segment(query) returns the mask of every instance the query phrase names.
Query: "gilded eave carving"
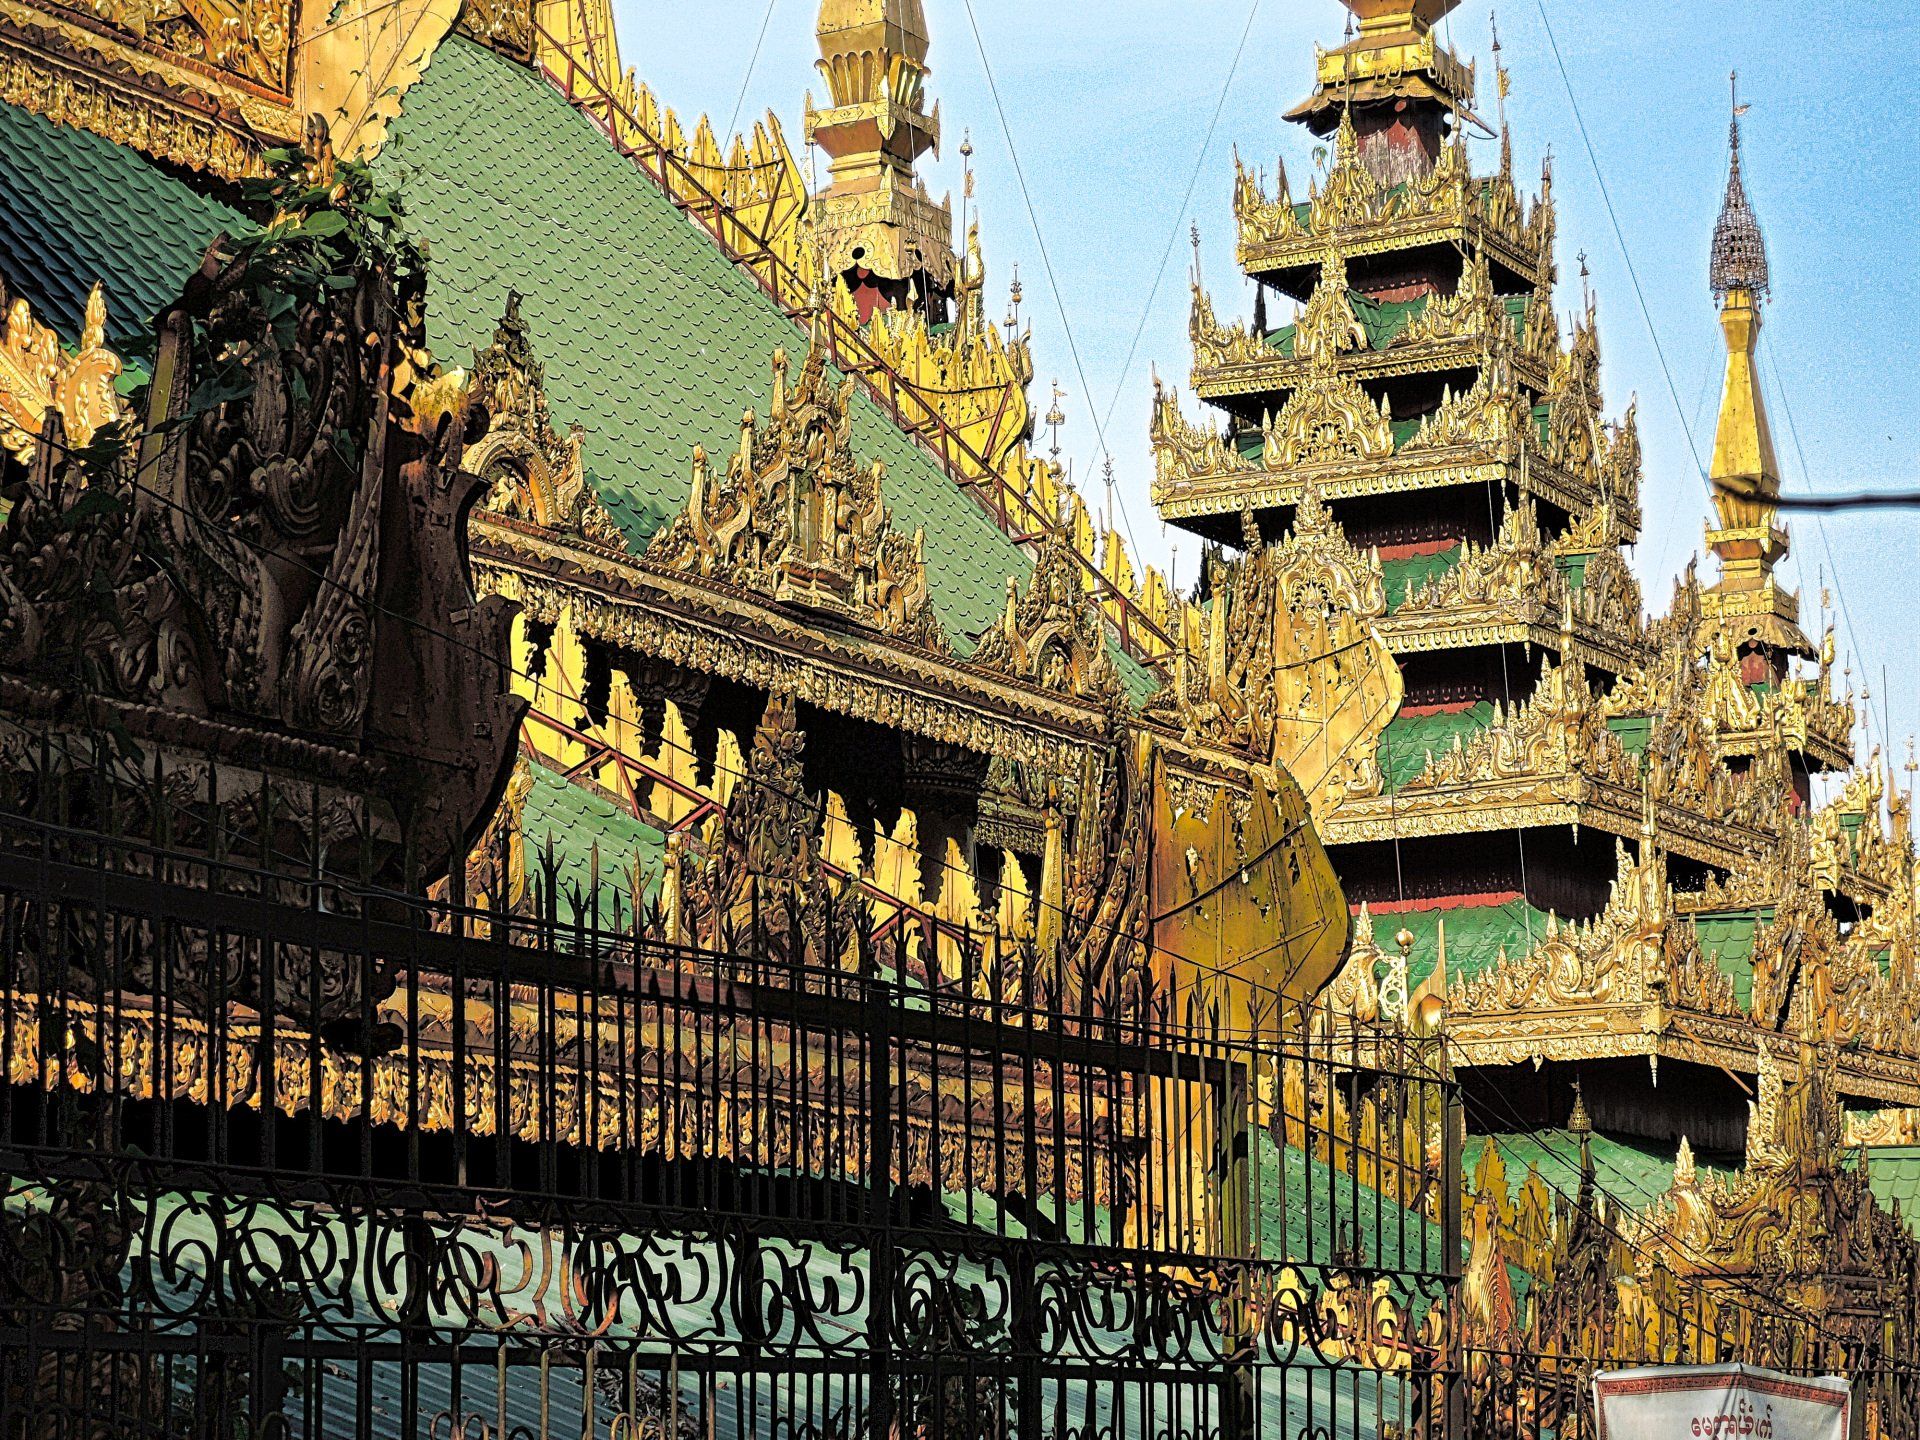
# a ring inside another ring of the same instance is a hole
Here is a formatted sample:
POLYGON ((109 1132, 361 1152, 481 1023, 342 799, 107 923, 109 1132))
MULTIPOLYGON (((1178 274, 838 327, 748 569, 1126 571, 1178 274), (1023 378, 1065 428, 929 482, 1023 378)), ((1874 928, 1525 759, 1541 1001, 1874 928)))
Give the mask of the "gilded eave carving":
POLYGON ((210 35, 184 10, 162 19, 117 0, 82 11, 56 5, 0 0, 0 98, 56 121, 84 128, 159 159, 230 178, 258 174, 262 145, 296 139, 303 123, 290 95, 289 52, 294 15, 290 4, 264 4, 249 8, 239 26, 222 24, 210 35))
POLYGON ((1155 506, 1170 520, 1294 506, 1307 487, 1329 501, 1457 486, 1505 485, 1576 515, 1611 505, 1623 540, 1634 539, 1639 525, 1637 442, 1617 441, 1619 455, 1602 456, 1574 471, 1542 451, 1516 413, 1520 401, 1491 381, 1458 395, 1398 450, 1392 443, 1389 414, 1344 373, 1323 374, 1311 387, 1295 390, 1279 413, 1266 418, 1260 459, 1247 459, 1216 429, 1186 420, 1174 391, 1157 384, 1151 431, 1156 464, 1150 495, 1155 506))
MULTIPOLYGON (((1549 294, 1530 298, 1522 342, 1514 342, 1512 318, 1496 293, 1484 256, 1477 256, 1467 267, 1455 293, 1433 297, 1381 350, 1362 340, 1342 350, 1339 369, 1355 379, 1380 379, 1427 373, 1485 369, 1505 359, 1517 380, 1535 394, 1547 390, 1559 335, 1549 294)), ((1314 372, 1312 357, 1298 336, 1312 323, 1309 315, 1300 317, 1292 354, 1283 354, 1241 324, 1221 325, 1205 292, 1196 284, 1190 328, 1194 357, 1191 379, 1195 394, 1208 401, 1285 392, 1310 382, 1314 372)), ((1345 287, 1344 265, 1330 277, 1323 261, 1323 276, 1309 311, 1331 283, 1345 287)))
POLYGON ((1554 222, 1550 168, 1543 175, 1541 194, 1530 208, 1523 203, 1506 168, 1488 178, 1471 177, 1463 134, 1443 147, 1439 161, 1427 175, 1396 187, 1384 187, 1363 165, 1352 125, 1344 116, 1335 137, 1334 160, 1324 180, 1315 182, 1304 205, 1295 205, 1283 165, 1278 170, 1276 193, 1270 198, 1261 179, 1237 159, 1233 208, 1237 225, 1237 258, 1243 269, 1257 273, 1317 264, 1331 242, 1347 256, 1382 253, 1429 244, 1455 244, 1465 253, 1480 253, 1532 281, 1550 264, 1554 222))
POLYGON ((1004 677, 857 628, 829 629, 751 594, 702 577, 667 572, 613 550, 501 517, 479 513, 473 520, 476 582, 483 591, 513 598, 534 619, 551 619, 569 610, 580 633, 595 639, 914 734, 1039 766, 1074 766, 1103 733, 1106 708, 1004 677))

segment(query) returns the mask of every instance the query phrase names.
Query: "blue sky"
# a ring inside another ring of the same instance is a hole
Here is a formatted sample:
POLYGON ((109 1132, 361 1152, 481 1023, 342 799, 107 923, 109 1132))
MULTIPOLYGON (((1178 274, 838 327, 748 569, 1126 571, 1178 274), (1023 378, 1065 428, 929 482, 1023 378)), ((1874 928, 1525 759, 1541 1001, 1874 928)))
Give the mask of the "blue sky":
MULTIPOLYGON (((1616 415, 1636 393, 1646 456, 1644 537, 1632 557, 1651 603, 1664 607, 1673 578, 1699 546, 1709 501, 1692 453, 1709 454, 1723 351, 1706 282, 1707 246, 1724 184, 1728 70, 1740 69, 1748 187, 1771 248, 1775 298, 1766 319, 1762 363, 1787 490, 1920 489, 1914 386, 1920 375, 1920 172, 1911 161, 1910 57, 1920 51, 1920 6, 1807 0, 1622 0, 1602 6, 1542 0, 1653 324, 1645 318, 1535 0, 1514 0, 1498 12, 1519 175, 1531 183, 1551 148, 1560 213, 1561 309, 1580 304, 1579 253, 1584 250, 1599 304, 1608 405, 1616 415)), ((1267 167, 1281 154, 1302 189, 1316 142, 1279 114, 1311 89, 1313 43, 1339 44, 1347 12, 1328 0, 1072 0, 971 0, 1071 331, 1064 329, 963 0, 924 0, 933 37, 931 90, 941 103, 946 142, 926 179, 959 202, 962 134, 970 129, 993 314, 1017 262, 1033 332, 1039 410, 1053 375, 1068 393, 1062 445, 1091 504, 1101 505, 1102 428, 1124 522, 1148 558, 1175 562, 1183 586, 1193 577, 1197 542, 1161 528, 1148 503, 1150 370, 1185 380, 1189 221, 1199 222, 1203 274, 1223 314, 1244 315, 1251 298, 1232 263, 1231 149, 1267 167), (1250 13, 1252 27, 1205 160, 1200 150, 1250 13), (1172 249, 1150 308, 1147 302, 1171 235, 1172 249), (1200 161, 1191 207, 1181 204, 1200 161)), ((814 0, 684 0, 673 8, 616 0, 624 59, 688 120, 705 110, 722 127, 737 105, 744 121, 773 108, 798 147, 803 94, 824 91, 812 64, 814 0)), ((1808 631, 1817 625, 1822 574, 1835 599, 1840 654, 1872 692, 1872 741, 1920 730, 1920 671, 1910 641, 1920 594, 1920 511, 1793 520, 1795 577, 1808 631)), ((1480 62, 1480 110, 1493 114, 1488 4, 1467 0, 1445 23, 1454 50, 1480 62)), ((1498 151, 1485 141, 1475 165, 1490 169, 1498 151)))

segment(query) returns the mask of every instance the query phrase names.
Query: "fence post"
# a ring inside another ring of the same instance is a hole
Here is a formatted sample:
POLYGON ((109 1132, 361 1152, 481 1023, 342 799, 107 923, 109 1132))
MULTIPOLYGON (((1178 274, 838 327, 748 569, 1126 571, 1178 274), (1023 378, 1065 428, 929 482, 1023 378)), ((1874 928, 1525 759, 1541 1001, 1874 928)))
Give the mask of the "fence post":
POLYGON ((1444 1414, 1444 1440, 1467 1440, 1467 1403, 1464 1349, 1460 1305, 1463 1271, 1463 1156, 1465 1133, 1465 1112, 1460 1086, 1446 1052, 1444 1033, 1439 1039, 1439 1073, 1445 1096, 1441 1154, 1441 1223, 1447 1313, 1444 1391, 1446 1399, 1444 1414))
POLYGON ((866 1018, 868 1069, 867 1128, 868 1202, 872 1241, 868 1329, 869 1394, 867 1407, 869 1440, 894 1440, 893 1353, 892 1327, 895 1271, 891 1169, 895 1140, 893 1129, 892 1041, 893 1018, 887 986, 876 977, 866 976, 860 980, 866 1018))
POLYGON ((1214 1102, 1213 1128, 1216 1148, 1214 1172, 1220 1195, 1219 1252, 1233 1280, 1226 1288, 1227 1303, 1220 1425, 1221 1440, 1254 1440, 1257 1422, 1256 1328, 1253 1323, 1254 1279, 1251 1215, 1251 1055, 1239 1058, 1225 1050, 1217 1052, 1207 1068, 1217 1068, 1217 1080, 1208 1086, 1214 1102))

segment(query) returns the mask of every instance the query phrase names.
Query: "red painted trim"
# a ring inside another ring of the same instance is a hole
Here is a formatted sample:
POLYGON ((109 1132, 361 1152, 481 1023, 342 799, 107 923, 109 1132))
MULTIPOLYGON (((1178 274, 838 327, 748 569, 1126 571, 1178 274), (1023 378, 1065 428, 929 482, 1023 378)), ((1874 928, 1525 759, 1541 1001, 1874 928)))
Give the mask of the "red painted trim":
MULTIPOLYGON (((1378 915, 1450 910, 1471 907, 1494 907, 1524 900, 1520 891, 1506 892, 1489 892, 1454 896, 1374 903, 1366 902, 1370 915, 1378 915)), ((1349 913, 1358 914, 1360 904, 1352 904, 1349 913)))
POLYGON ((1428 556, 1459 548, 1462 542, 1457 538, 1448 537, 1439 539, 1378 546, 1381 561, 1397 560, 1428 556))

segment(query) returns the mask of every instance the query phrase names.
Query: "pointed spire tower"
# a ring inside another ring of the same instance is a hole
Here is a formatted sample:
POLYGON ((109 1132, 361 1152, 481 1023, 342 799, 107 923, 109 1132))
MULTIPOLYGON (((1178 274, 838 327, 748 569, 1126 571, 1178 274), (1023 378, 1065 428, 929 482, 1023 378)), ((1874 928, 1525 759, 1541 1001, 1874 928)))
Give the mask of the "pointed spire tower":
POLYGON ((829 185, 815 196, 815 227, 828 272, 845 278, 864 320, 876 312, 916 301, 932 321, 945 321, 954 293, 956 270, 950 202, 934 203, 914 173, 915 161, 927 151, 939 154, 939 108, 925 109, 929 35, 921 0, 822 0, 817 30, 821 59, 816 63, 828 86, 831 108, 816 110, 809 94, 805 114, 806 138, 831 156, 829 185))
POLYGON ((1709 280, 1720 310, 1728 357, 1711 470, 1717 524, 1705 537, 1719 563, 1720 577, 1702 596, 1702 616, 1708 639, 1718 636, 1739 652, 1743 677, 1750 683, 1776 683, 1784 677, 1790 656, 1814 658, 1816 653, 1799 626, 1797 595, 1780 587, 1775 568, 1788 552, 1788 533, 1777 523, 1778 467, 1756 365, 1762 306, 1771 288, 1764 238, 1745 189, 1742 169, 1739 102, 1736 88, 1730 130, 1730 164, 1725 195, 1713 239, 1709 280))

